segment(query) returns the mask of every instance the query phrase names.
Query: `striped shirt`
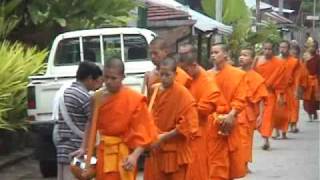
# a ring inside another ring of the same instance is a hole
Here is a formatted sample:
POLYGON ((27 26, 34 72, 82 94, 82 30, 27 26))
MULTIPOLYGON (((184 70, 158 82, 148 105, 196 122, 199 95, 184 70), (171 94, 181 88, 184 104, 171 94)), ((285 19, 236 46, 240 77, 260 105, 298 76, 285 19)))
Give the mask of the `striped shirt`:
MULTIPOLYGON (((90 95, 84 85, 80 82, 74 82, 71 86, 65 89, 64 94, 64 100, 67 111, 72 121, 81 131, 85 131, 85 126, 88 120, 90 119, 91 115, 90 95)), ((57 159, 59 163, 69 164, 71 160, 69 154, 79 149, 82 142, 82 138, 78 137, 69 127, 64 120, 59 109, 59 118, 57 122, 58 128, 57 154, 57 159)))

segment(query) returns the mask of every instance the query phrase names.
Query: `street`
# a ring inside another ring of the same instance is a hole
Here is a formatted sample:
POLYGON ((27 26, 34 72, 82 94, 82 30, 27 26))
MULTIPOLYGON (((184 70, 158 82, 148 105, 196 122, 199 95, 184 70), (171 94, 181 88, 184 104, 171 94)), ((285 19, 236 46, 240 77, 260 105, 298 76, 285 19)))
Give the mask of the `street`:
MULTIPOLYGON (((300 124, 299 122, 300 133, 296 134, 288 134, 289 140, 272 140, 271 145, 272 147, 270 151, 265 151, 261 150, 262 142, 258 134, 255 135, 254 156, 254 163, 250 167, 252 173, 242 179, 249 180, 268 180, 272 179, 281 180, 319 180, 319 138, 319 122, 308 122, 305 112, 300 112, 301 117, 300 124)), ((27 159, 13 166, 0 170, 0 174, 1 180, 39 180, 43 179, 40 174, 37 162, 30 157, 27 159)), ((142 180, 142 175, 140 174, 138 179, 142 180)), ((47 178, 47 180, 52 180, 56 178, 47 178)))

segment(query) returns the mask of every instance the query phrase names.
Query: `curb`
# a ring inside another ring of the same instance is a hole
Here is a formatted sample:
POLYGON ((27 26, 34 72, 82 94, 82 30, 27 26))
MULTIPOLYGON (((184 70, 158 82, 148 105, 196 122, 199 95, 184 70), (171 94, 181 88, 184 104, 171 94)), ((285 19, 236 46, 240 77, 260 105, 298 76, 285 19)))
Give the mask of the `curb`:
POLYGON ((2 156, 0 156, 0 170, 4 169, 5 168, 13 165, 27 158, 32 156, 33 152, 33 150, 29 148, 6 155, 2 156))

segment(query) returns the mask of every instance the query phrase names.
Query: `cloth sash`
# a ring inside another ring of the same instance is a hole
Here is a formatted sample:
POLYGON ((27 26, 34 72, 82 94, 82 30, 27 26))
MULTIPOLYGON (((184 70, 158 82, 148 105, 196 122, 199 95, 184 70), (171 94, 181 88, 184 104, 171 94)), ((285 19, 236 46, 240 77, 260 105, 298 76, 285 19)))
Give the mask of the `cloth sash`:
POLYGON ((113 172, 119 172, 121 179, 122 180, 134 180, 135 178, 135 171, 127 171, 122 168, 122 164, 124 159, 129 156, 129 149, 127 145, 125 144, 121 138, 112 136, 107 136, 101 135, 101 139, 100 140, 102 144, 103 142, 104 162, 103 167, 104 173, 113 172))

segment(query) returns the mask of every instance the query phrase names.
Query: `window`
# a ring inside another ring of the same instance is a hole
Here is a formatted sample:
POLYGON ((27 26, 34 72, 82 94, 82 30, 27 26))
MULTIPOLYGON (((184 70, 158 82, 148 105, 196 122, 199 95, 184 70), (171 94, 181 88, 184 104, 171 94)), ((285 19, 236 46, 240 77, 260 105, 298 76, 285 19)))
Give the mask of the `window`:
POLYGON ((105 60, 109 60, 110 58, 115 57, 121 59, 121 44, 120 35, 116 35, 118 36, 104 36, 103 39, 104 57, 105 60))
POLYGON ((57 48, 55 56, 54 64, 57 66, 66 65, 74 65, 79 64, 80 60, 80 47, 79 38, 72 38, 70 39, 65 39, 60 41, 57 48))
POLYGON ((124 35, 124 49, 125 59, 127 62, 138 61, 143 61, 147 59, 148 57, 148 45, 146 40, 143 36, 139 35, 124 35))
POLYGON ((100 41, 100 37, 98 36, 90 36, 88 37, 83 37, 83 53, 83 58, 85 61, 89 61, 97 63, 101 63, 102 62, 101 57, 100 41))

